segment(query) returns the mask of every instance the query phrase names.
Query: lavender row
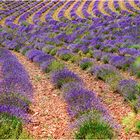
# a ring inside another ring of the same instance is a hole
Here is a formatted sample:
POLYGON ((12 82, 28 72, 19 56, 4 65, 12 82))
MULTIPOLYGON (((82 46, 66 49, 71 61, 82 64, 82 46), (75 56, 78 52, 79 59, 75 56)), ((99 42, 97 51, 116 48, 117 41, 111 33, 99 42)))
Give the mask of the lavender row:
MULTIPOLYGON (((106 18, 106 15, 104 15, 98 10, 98 6, 99 2, 98 0, 97 1, 96 0, 93 8, 93 12, 95 12, 95 14, 97 17, 100 16, 105 16, 106 18)), ((81 21, 80 20, 82 21, 84 19, 82 19, 78 16, 79 15, 74 14, 76 9, 76 7, 79 5, 77 3, 76 6, 77 4, 77 6, 72 7, 74 8, 72 8, 71 14, 72 13, 75 15, 72 16, 75 16, 74 19, 75 20, 81 21)), ((108 2, 105 2, 104 5, 106 5, 105 8, 107 10, 109 10, 112 16, 117 16, 116 13, 110 11, 108 5, 105 4, 108 2)), ((84 10, 83 10, 83 14, 89 15, 87 16, 86 17, 90 16, 87 12, 86 10, 84 10)), ((126 11, 123 11, 120 13, 125 14, 130 14, 126 11)), ((27 18, 28 15, 29 17, 29 13, 27 12, 26 16, 27 15, 25 19, 24 17, 24 22, 27 18)), ((32 9, 33 13, 36 9, 36 8, 40 7, 38 5, 37 7, 32 9)), ((128 4, 130 9, 130 4, 127 2, 126 3, 127 6, 128 4)), ((36 16, 38 15, 34 16, 35 19, 40 17, 36 16)), ((117 5, 115 4, 119 1, 115 1, 114 4, 117 5)), ((90 1, 85 2, 89 4, 90 1)), ((10 18, 6 19, 9 21, 10 18)), ((84 9, 85 5, 84 4, 83 9, 84 9)), ((119 6, 119 4, 117 8, 116 6, 116 10, 119 6)), ((30 12, 32 13, 31 10, 30 12)), ((8 23, 7 25, 9 25, 8 23)), ((131 8, 132 10, 132 7, 131 8)), ((23 16, 22 17, 23 19, 23 16)))
POLYGON ((15 56, 14 56, 7 50, 1 48, 0 51, 0 57, 1 69, 1 73, 2 77, 0 83, 1 81, 0 92, 1 97, 0 100, 0 113, 6 113, 20 118, 24 120, 24 119, 26 120, 28 108, 29 108, 29 105, 32 99, 32 86, 29 80, 29 76, 28 75, 21 64, 18 61, 15 56))
MULTIPOLYGON (((16 19, 17 17, 21 15, 21 17, 20 17, 18 22, 24 21, 22 18, 23 14, 22 16, 23 13, 31 8, 33 7, 31 6, 35 6, 38 2, 33 2, 35 3, 32 3, 26 6, 21 9, 19 9, 21 10, 17 12, 16 10, 16 14, 7 18, 6 18, 5 22, 6 26, 8 26, 14 29, 18 28, 18 25, 17 25, 13 23, 16 19)), ((20 8, 18 7, 17 7, 18 9, 20 8)))
POLYGON ((64 18, 64 13, 66 9, 70 7, 74 2, 75 1, 71 1, 67 2, 65 6, 62 8, 58 14, 59 19, 64 22, 65 22, 69 20, 65 17, 64 18))
POLYGON ((31 2, 27 2, 29 3, 25 3, 21 5, 20 4, 17 8, 17 4, 16 7, 10 10, 5 10, 7 11, 1 10, 2 13, 1 20, 6 17, 13 14, 17 15, 17 11, 19 11, 19 9, 22 10, 19 8, 22 8, 28 5, 29 4, 33 3, 31 2))
POLYGON ((34 24, 36 24, 41 23, 40 18, 43 13, 50 8, 56 3, 58 2, 56 1, 51 1, 53 2, 48 2, 47 6, 45 6, 39 11, 34 15, 33 20, 34 24))

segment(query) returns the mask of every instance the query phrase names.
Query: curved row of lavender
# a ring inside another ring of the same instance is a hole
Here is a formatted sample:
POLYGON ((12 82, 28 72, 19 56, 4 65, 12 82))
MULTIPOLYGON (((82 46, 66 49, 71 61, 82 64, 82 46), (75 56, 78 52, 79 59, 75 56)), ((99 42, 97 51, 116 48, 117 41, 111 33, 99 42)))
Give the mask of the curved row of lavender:
MULTIPOLYGON (((25 21, 29 15, 30 16, 33 12, 36 11, 37 9, 40 8, 44 3, 49 3, 49 1, 43 2, 42 3, 41 2, 30 2, 31 4, 29 4, 29 6, 25 7, 25 9, 18 9, 18 6, 17 9, 13 9, 14 10, 14 13, 11 13, 11 14, 14 14, 14 16, 9 16, 5 22, 7 26, 10 26, 14 28, 14 25, 15 27, 18 27, 13 23, 15 19, 16 18, 15 15, 17 16, 20 16, 21 15, 21 18, 19 19, 20 24, 22 24, 23 21, 25 21), (24 11, 24 14, 23 15, 21 15, 21 11, 23 12, 24 11), (31 9, 30 11, 29 9, 32 7, 34 7, 34 8, 31 9), (37 5, 38 3, 41 3, 40 5, 37 5), (36 4, 37 6, 35 6, 36 4), (17 13, 15 14, 15 12, 17 13), (18 12, 20 13, 18 14, 18 12), (29 8, 29 9, 26 9, 29 8), (34 6, 35 6, 35 7, 34 6)), ((128 11, 124 11, 124 10, 120 9, 119 4, 118 4, 118 1, 114 1, 114 5, 116 9, 116 11, 119 11, 119 12, 113 12, 110 10, 109 5, 106 4, 108 3, 108 1, 104 2, 104 7, 107 12, 108 13, 112 16, 117 16, 118 14, 121 14, 123 16, 124 14, 127 14, 128 15, 128 14, 136 14, 139 13, 139 10, 138 9, 134 9, 135 8, 130 5, 130 3, 128 1, 124 1, 125 2, 126 8, 128 8, 128 10, 130 9, 130 11, 133 11, 130 13, 128 11), (107 5, 107 6, 106 5, 107 5)), ((94 6, 93 6, 93 14, 95 14, 95 16, 100 17, 100 16, 105 16, 106 17, 107 15, 103 15, 103 13, 100 12, 98 9, 98 4, 99 4, 99 1, 97 0, 94 3, 94 6)), ((76 21, 79 20, 80 21, 81 20, 82 21, 82 20, 85 21, 85 20, 81 19, 78 15, 76 15, 76 13, 74 14, 75 10, 77 7, 76 5, 78 5, 78 4, 80 1, 79 2, 77 1, 77 4, 72 8, 72 10, 70 11, 70 13, 73 13, 75 17, 75 19, 74 20, 76 20, 76 21)), ((88 17, 90 17, 90 16, 92 17, 91 19, 93 19, 94 20, 95 17, 93 17, 86 10, 82 10, 83 14, 86 15, 86 18, 88 19, 88 17)), ((88 1, 84 4, 83 9, 85 6, 86 3, 90 3, 90 1, 88 1)), ((40 14, 46 11, 43 10, 40 11, 40 14)), ((22 7, 22 4, 20 5, 21 8, 23 7, 24 8, 24 2, 22 7)), ((56 3, 57 1, 52 1, 53 3, 56 3)), ((3 13, 3 12, 6 12, 4 10, 1 10, 1 11, 3 13)), ((38 16, 36 17, 34 16, 34 18, 38 18, 38 16)), ((2 14, 4 15, 7 16, 7 14, 2 14)), ((61 3, 62 1, 58 2, 61 3)), ((37 24, 38 22, 35 23, 37 24)), ((48 7, 48 6, 47 6, 48 7)), ((46 9, 46 8, 45 8, 46 9)))
POLYGON ((27 112, 29 108, 29 105, 32 99, 32 86, 30 82, 29 77, 23 66, 20 64, 16 57, 12 55, 10 51, 6 50, 7 49, 0 48, 0 66, 1 64, 0 70, 1 74, 0 85, 0 114, 4 113, 15 116, 24 120, 27 120, 27 112))

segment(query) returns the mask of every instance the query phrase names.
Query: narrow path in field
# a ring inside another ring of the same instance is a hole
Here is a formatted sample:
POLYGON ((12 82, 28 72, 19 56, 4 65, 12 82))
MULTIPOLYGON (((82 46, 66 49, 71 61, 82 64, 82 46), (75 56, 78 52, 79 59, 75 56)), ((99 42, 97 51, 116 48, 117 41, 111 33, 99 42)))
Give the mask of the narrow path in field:
POLYGON ((108 7, 114 12, 118 13, 115 8, 114 5, 113 1, 114 2, 113 0, 109 0, 108 3, 108 7))
MULTIPOLYGON (((107 84, 100 80, 98 80, 92 75, 87 72, 80 69, 77 65, 68 62, 64 63, 67 65, 69 69, 79 75, 83 80, 85 84, 86 88, 92 91, 96 92, 96 93, 98 96, 103 102, 103 103, 108 110, 110 114, 113 118, 118 124, 122 125, 122 120, 126 115, 127 117, 128 113, 132 112, 132 110, 128 104, 127 102, 124 102, 124 98, 119 94, 115 92, 112 91, 107 84)), ((123 125, 118 136, 118 139, 123 139, 123 140, 132 138, 137 137, 139 137, 140 139, 140 135, 133 133, 125 134, 125 131, 123 125)))
POLYGON ((31 122, 25 126, 25 128, 30 134, 34 139, 39 139, 43 138, 48 139, 71 139, 71 130, 69 129, 70 119, 67 113, 66 108, 66 104, 59 94, 60 94, 60 91, 56 89, 55 88, 51 83, 49 78, 47 78, 46 74, 41 71, 38 66, 26 59, 25 56, 15 52, 13 52, 17 57, 18 58, 20 63, 24 66, 29 75, 34 89, 34 93, 33 102, 30 108, 33 112, 34 113, 30 114, 31 122))
POLYGON ((110 15, 105 11, 104 6, 104 2, 107 0, 101 0, 99 3, 98 8, 101 13, 105 15, 110 15))
POLYGON ((134 0, 128 0, 128 1, 132 7, 133 7, 137 10, 139 11, 140 9, 135 3, 134 0))
POLYGON ((40 18, 41 23, 42 22, 46 22, 46 16, 51 9, 59 3, 57 1, 54 5, 49 8, 43 13, 42 14, 40 18))
POLYGON ((92 10, 95 2, 95 0, 92 0, 88 7, 87 12, 93 16, 94 17, 96 17, 93 12, 92 10))
MULTIPOLYGON (((36 13, 38 12, 44 7, 48 5, 48 2, 41 2, 46 4, 45 5, 39 8, 32 14, 28 17, 26 21, 31 24, 35 24, 34 23, 33 19, 36 13)), ((41 4, 40 2, 39 4, 41 4)))
POLYGON ((85 18, 83 14, 82 9, 86 1, 81 1, 81 2, 77 9, 76 10, 76 14, 81 18, 85 18))
POLYGON ((60 21, 59 16, 58 18, 59 13, 64 6, 65 8, 65 6, 68 2, 67 0, 63 5, 56 9, 53 14, 52 17, 54 20, 60 21))
POLYGON ((71 4, 69 8, 66 10, 65 9, 64 15, 67 19, 71 20, 71 14, 70 13, 73 7, 78 1, 77 0, 72 3, 74 4, 71 4))
POLYGON ((21 16, 25 14, 26 11, 26 13, 33 9, 42 2, 40 1, 39 3, 25 11, 25 12, 21 14, 14 20, 14 24, 20 24, 18 23, 21 16))
POLYGON ((122 1, 118 0, 119 5, 122 10, 127 11, 131 13, 134 13, 128 9, 127 8, 125 5, 124 0, 120 0, 122 1))

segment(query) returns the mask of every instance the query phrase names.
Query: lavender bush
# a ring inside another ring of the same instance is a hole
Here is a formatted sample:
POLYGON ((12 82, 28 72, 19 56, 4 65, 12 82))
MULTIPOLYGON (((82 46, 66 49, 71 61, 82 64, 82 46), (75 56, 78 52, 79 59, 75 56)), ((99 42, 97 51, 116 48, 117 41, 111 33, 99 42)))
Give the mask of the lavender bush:
POLYGON ((0 106, 0 138, 5 139, 19 139, 22 134, 22 122, 24 121, 28 121, 28 114, 29 106, 32 100, 32 86, 29 80, 29 76, 28 75, 21 64, 18 61, 15 56, 13 56, 10 52, 10 51, 0 48, 0 63, 1 65, 0 70, 2 74, 2 76, 0 80, 0 106))
MULTIPOLYGON (((133 108, 139 104, 140 92, 140 86, 136 81, 129 79, 131 80, 121 80, 118 85, 117 89, 120 94, 123 95, 124 99, 126 100, 132 104, 133 108)), ((139 110, 138 106, 137 109, 139 110)))
POLYGON ((1 71, 3 75, 3 77, 1 81, 0 80, 1 85, 0 90, 1 95, 0 104, 1 104, 0 109, 1 107, 0 112, 4 112, 9 113, 16 116, 21 117, 24 115, 24 112, 27 112, 29 105, 32 99, 32 86, 29 80, 28 74, 26 72, 23 67, 18 61, 9 51, 4 49, 0 49, 0 59, 2 64, 1 71))
POLYGON ((65 84, 71 82, 82 82, 82 81, 77 75, 65 68, 63 69, 53 73, 52 76, 52 81, 54 84, 55 85, 59 88, 60 88, 65 84))
POLYGON ((93 60, 92 59, 85 58, 84 60, 83 58, 80 62, 80 64, 79 64, 81 69, 86 70, 93 66, 93 60))
POLYGON ((95 95, 96 94, 92 92, 82 88, 75 88, 73 89, 72 89, 65 93, 65 99, 68 105, 68 111, 71 116, 76 116, 80 115, 85 112, 92 110, 97 110, 102 111, 102 106, 101 106, 99 101, 98 100, 95 95))

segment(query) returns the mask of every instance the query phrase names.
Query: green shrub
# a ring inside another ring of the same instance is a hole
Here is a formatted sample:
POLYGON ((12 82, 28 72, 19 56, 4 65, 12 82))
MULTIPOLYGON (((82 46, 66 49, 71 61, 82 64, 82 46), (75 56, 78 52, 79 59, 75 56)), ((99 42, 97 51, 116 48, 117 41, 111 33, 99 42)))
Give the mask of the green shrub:
POLYGON ((7 114, 0 114, 0 138, 3 139, 17 139, 19 138, 21 133, 22 133, 22 124, 21 120, 15 117, 16 116, 11 116, 7 114))
POLYGON ((136 45, 138 44, 129 46, 127 47, 130 48, 140 49, 140 45, 136 45))
POLYGON ((98 121, 97 120, 95 121, 88 121, 83 124, 75 134, 76 139, 111 139, 113 136, 113 132, 109 125, 107 123, 98 121))
POLYGON ((55 38, 55 37, 57 34, 53 32, 52 31, 49 35, 49 38, 55 38))
POLYGON ((25 55, 27 51, 31 50, 27 48, 23 50, 22 49, 21 54, 25 55))
POLYGON ((24 21, 23 20, 21 24, 24 26, 28 26, 30 24, 28 22, 24 21))
POLYGON ((139 120, 137 122, 136 120, 135 128, 136 126, 136 131, 140 133, 140 120, 139 120))
POLYGON ((49 54, 53 56, 56 55, 57 51, 57 48, 52 49, 49 53, 49 54))
POLYGON ((64 64, 56 60, 55 60, 51 62, 46 70, 47 74, 49 72, 52 72, 60 70, 64 68, 64 64))
POLYGON ((122 119, 122 123, 124 127, 126 133, 136 132, 139 133, 140 131, 140 120, 138 120, 137 115, 133 112, 129 112, 131 113, 127 113, 129 114, 122 119))
POLYGON ((93 51, 89 49, 90 50, 86 53, 86 57, 91 58, 93 58, 93 51))
POLYGON ((135 61, 132 65, 130 65, 131 74, 136 75, 139 79, 140 77, 140 57, 137 57, 135 61))
POLYGON ((80 56, 76 55, 73 55, 70 60, 72 63, 78 63, 80 60, 80 56))
POLYGON ((44 47, 42 49, 43 52, 48 53, 50 52, 50 48, 44 47))
POLYGON ((62 54, 60 57, 62 60, 67 61, 71 59, 73 55, 71 54, 67 54, 69 53, 65 54, 62 54))
POLYGON ((85 62, 80 64, 80 68, 83 70, 86 70, 92 66, 93 66, 93 62, 87 61, 89 62, 85 62))
POLYGON ((18 52, 20 52, 18 51, 22 48, 20 47, 22 46, 18 45, 13 49, 18 52))
POLYGON ((114 74, 106 76, 106 78, 105 82, 108 83, 112 90, 115 91, 117 90, 117 87, 120 80, 122 80, 122 78, 124 78, 119 75, 114 74))

